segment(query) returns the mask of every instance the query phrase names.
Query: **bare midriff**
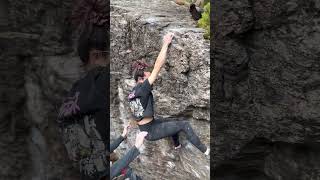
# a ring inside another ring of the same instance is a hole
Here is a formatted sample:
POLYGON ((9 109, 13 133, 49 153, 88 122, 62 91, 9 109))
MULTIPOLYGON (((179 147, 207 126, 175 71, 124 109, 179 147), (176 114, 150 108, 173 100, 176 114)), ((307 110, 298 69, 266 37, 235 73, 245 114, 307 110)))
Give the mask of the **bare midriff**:
POLYGON ((144 117, 142 120, 137 122, 139 126, 140 125, 143 125, 148 123, 152 121, 153 119, 153 117, 144 117))

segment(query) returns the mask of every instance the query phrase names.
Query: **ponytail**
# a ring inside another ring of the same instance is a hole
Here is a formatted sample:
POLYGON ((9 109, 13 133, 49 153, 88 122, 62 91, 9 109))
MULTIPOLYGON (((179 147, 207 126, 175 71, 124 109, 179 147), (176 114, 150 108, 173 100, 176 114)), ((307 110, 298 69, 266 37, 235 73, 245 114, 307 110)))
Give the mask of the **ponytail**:
POLYGON ((134 61, 131 67, 131 72, 136 82, 138 81, 139 77, 144 77, 144 72, 148 67, 149 69, 150 65, 141 60, 136 60, 138 61, 134 61))

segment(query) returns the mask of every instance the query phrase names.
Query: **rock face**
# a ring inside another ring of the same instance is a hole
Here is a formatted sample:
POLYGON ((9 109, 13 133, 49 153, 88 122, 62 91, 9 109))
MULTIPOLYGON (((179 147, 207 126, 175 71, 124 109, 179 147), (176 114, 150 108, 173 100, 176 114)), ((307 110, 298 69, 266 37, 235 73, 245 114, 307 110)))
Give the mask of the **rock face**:
MULTIPOLYGON (((162 116, 182 116, 189 120, 195 131, 207 146, 210 142, 210 131, 209 127, 210 121, 209 111, 210 105, 209 99, 210 89, 209 83, 210 73, 209 42, 203 39, 203 30, 196 28, 196 24, 191 18, 187 8, 176 4, 172 1, 159 1, 155 0, 141 1, 128 1, 122 0, 118 1, 111 1, 111 108, 111 140, 121 133, 123 124, 128 124, 130 117, 127 101, 127 95, 135 83, 129 73, 131 64, 134 60, 143 59, 149 63, 154 63, 161 48, 163 35, 168 32, 175 32, 175 37, 168 51, 167 61, 154 86, 155 108, 156 114, 162 116)), ((180 140, 187 145, 178 151, 174 150, 171 139, 168 138, 153 142, 146 142, 142 154, 131 165, 136 173, 144 179, 209 179, 210 171, 209 159, 205 159, 203 154, 189 143, 183 138, 180 140)), ((134 144, 135 134, 139 131, 136 126, 129 135, 129 139, 120 146, 118 151, 121 157, 134 144)))
POLYGON ((299 1, 295 0, 283 1, 256 0, 226 1, 214 1, 213 10, 214 14, 212 20, 213 28, 212 45, 215 64, 212 84, 214 95, 212 121, 214 121, 214 139, 213 143, 214 151, 213 160, 216 179, 233 179, 243 177, 247 179, 320 179, 319 159, 320 95, 320 48, 319 44, 320 36, 319 14, 320 2, 316 0, 299 1), (223 171, 229 172, 227 176, 223 171))
POLYGON ((57 108, 60 104, 64 95, 71 86, 74 81, 78 79, 81 73, 80 64, 80 60, 76 57, 74 53, 70 26, 63 21, 70 13, 71 5, 71 1, 57 1, 53 0, 45 1, 13 1, 1 0, 0 27, 0 64, 1 71, 0 94, 1 98, 0 107, 0 180, 33 179, 33 180, 54 179, 80 179, 77 175, 77 169, 72 168, 68 159, 64 148, 61 143, 55 120, 57 115, 57 108))

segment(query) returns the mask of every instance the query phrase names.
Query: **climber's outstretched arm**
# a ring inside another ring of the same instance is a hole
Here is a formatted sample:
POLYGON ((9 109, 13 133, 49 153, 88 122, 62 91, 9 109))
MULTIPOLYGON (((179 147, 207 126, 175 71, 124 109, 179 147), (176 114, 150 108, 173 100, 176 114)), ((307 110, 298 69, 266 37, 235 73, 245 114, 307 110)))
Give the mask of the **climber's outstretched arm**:
POLYGON ((163 39, 163 45, 159 54, 154 65, 154 67, 150 76, 148 79, 150 85, 153 84, 157 77, 159 73, 161 68, 165 62, 166 58, 167 51, 168 47, 169 46, 171 42, 173 37, 173 33, 169 33, 165 35, 163 39))

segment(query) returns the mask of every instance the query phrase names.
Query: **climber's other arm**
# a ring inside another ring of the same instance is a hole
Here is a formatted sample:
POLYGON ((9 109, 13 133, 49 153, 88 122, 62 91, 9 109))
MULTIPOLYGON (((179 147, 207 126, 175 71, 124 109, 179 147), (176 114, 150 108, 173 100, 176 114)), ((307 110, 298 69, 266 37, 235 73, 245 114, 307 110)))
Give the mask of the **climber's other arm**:
POLYGON ((170 44, 172 40, 174 34, 173 33, 169 33, 165 35, 163 39, 163 45, 159 54, 154 65, 154 67, 150 76, 148 79, 150 85, 154 84, 153 83, 156 79, 159 73, 161 68, 165 62, 166 58, 167 51, 168 47, 170 44))
POLYGON ((110 145, 109 152, 113 152, 121 143, 124 139, 124 137, 120 136, 115 140, 113 141, 115 142, 110 143, 110 145))
POLYGON ((126 137, 129 129, 131 127, 128 125, 127 124, 124 128, 122 133, 120 137, 117 138, 114 142, 110 143, 110 145, 109 152, 113 152, 121 143, 126 137))
POLYGON ((117 161, 116 161, 114 165, 113 164, 110 171, 111 173, 111 179, 119 175, 120 175, 122 169, 127 167, 140 153, 139 149, 142 145, 145 137, 148 133, 144 131, 141 131, 136 137, 135 145, 120 159, 117 161))

